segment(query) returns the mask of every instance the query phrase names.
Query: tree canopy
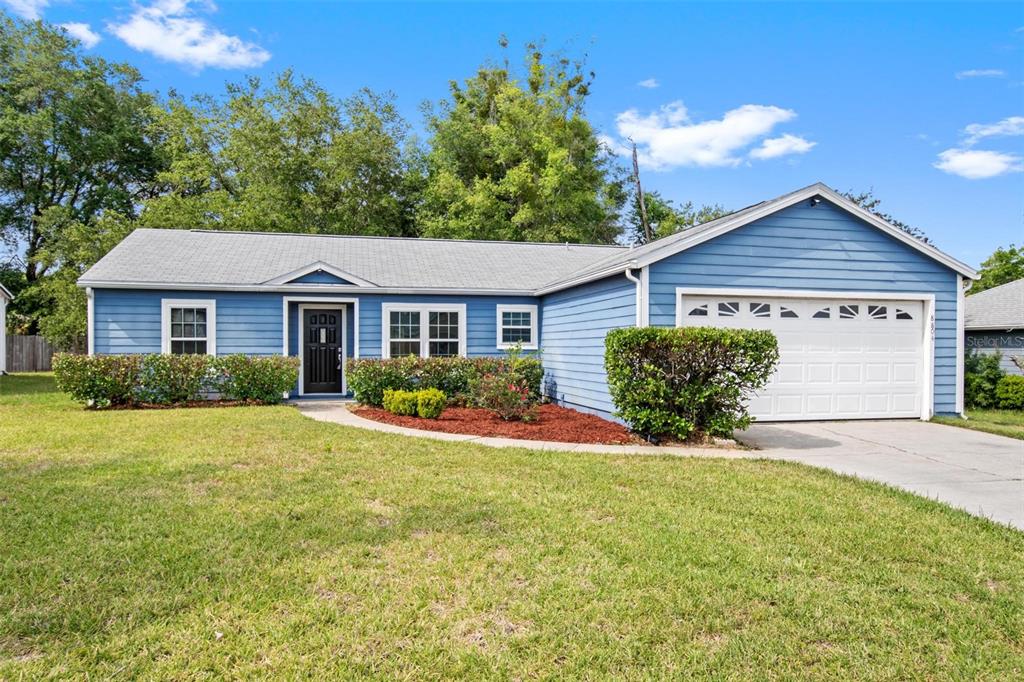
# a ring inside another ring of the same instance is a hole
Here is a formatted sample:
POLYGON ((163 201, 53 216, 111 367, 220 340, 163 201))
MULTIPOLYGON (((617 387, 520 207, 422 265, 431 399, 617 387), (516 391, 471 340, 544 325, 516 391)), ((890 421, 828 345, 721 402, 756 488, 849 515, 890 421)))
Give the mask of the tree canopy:
POLYGON ((522 74, 512 70, 508 64, 482 67, 462 84, 451 82, 449 98, 427 112, 430 138, 426 162, 427 173, 417 220, 425 236, 452 238, 612 243, 621 231, 617 220, 626 197, 621 173, 582 111, 590 90, 593 73, 586 72, 582 61, 546 56, 537 45, 530 44, 522 74))
MULTIPOLYGON (((653 238, 657 240, 726 215, 730 212, 720 205, 716 204, 704 205, 698 208, 690 201, 676 207, 671 200, 663 198, 658 191, 644 191, 644 203, 653 238)), ((630 195, 629 210, 626 220, 626 239, 635 244, 644 244, 647 240, 642 221, 638 195, 634 192, 630 195)))
POLYGON ((1020 279, 1024 277, 1024 246, 1020 247, 1011 244, 1007 247, 1000 247, 982 263, 979 271, 980 279, 974 282, 970 289, 970 293, 976 293, 1020 279))
POLYGON ((145 226, 376 235, 407 235, 413 233, 405 148, 408 126, 398 114, 391 95, 381 95, 366 89, 339 101, 310 79, 300 79, 287 70, 267 87, 258 77, 227 86, 225 98, 201 95, 187 101, 173 93, 156 117, 155 126, 160 134, 169 164, 158 176, 159 195, 146 202, 139 222, 145 226))

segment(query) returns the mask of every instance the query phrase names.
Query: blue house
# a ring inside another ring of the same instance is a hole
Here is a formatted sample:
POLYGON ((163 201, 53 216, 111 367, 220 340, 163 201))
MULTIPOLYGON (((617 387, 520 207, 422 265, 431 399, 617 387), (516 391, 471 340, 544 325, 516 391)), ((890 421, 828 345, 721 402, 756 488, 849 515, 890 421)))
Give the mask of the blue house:
POLYGON ((299 356, 302 366, 296 396, 343 395, 347 392, 343 358, 496 355, 514 343, 543 352, 546 392, 562 405, 606 415, 613 411, 603 366, 604 338, 610 329, 634 325, 743 327, 774 330, 780 341, 781 362, 768 387, 751 401, 751 412, 762 421, 918 417, 962 412, 964 280, 978 277, 971 268, 889 224, 819 183, 641 247, 461 241, 189 230, 136 230, 78 280, 88 293, 89 353, 195 353, 299 356))

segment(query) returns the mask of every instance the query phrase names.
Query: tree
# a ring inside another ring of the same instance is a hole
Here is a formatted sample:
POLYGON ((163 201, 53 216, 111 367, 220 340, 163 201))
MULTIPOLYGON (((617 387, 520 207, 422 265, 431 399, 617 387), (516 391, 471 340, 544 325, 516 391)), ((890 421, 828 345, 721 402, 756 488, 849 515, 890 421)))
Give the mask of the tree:
POLYGON ((854 203, 917 239, 927 244, 933 244, 922 229, 909 225, 878 209, 882 200, 874 196, 873 188, 869 188, 866 192, 855 192, 851 190, 846 192, 842 195, 854 203))
POLYGON ((288 70, 267 87, 257 78, 228 86, 225 99, 202 95, 187 101, 173 93, 157 121, 171 164, 159 177, 163 194, 147 202, 140 221, 146 226, 375 235, 405 235, 412 232, 409 189, 416 187, 406 176, 407 125, 398 114, 391 97, 364 90, 346 100, 336 100, 312 80, 297 78, 288 70))
POLYGON ((23 264, 27 286, 32 286, 60 262, 40 263, 36 256, 53 241, 61 239, 63 226, 74 222, 85 226, 109 209, 132 216, 139 201, 147 197, 161 160, 149 135, 154 99, 140 88, 141 75, 128 65, 109 63, 97 57, 82 57, 77 52, 78 42, 46 24, 16 22, 0 13, 0 237, 11 250, 24 250, 23 264))
MULTIPOLYGON (((674 206, 672 201, 664 198, 656 191, 645 191, 645 202, 647 214, 654 240, 660 239, 684 230, 710 221, 726 215, 730 212, 718 204, 703 205, 697 209, 691 200, 678 207, 674 206)), ((637 193, 631 195, 630 208, 626 221, 626 238, 635 244, 646 244, 646 238, 637 193)))
MULTIPOLYGON (((528 44, 524 73, 516 74, 507 66, 484 66, 462 84, 451 82, 449 98, 427 111, 427 125, 431 134, 419 221, 425 235, 450 238, 611 243, 619 233, 618 214, 625 201, 624 178, 582 112, 594 73, 585 73, 583 62, 560 58, 546 58, 537 45, 528 44)), ((501 48, 507 48, 507 40, 500 40, 501 48)))
POLYGON ((1007 248, 1000 247, 988 258, 983 261, 979 270, 980 279, 971 286, 970 293, 975 293, 1017 280, 1024 277, 1024 246, 1020 247, 1010 244, 1007 248))

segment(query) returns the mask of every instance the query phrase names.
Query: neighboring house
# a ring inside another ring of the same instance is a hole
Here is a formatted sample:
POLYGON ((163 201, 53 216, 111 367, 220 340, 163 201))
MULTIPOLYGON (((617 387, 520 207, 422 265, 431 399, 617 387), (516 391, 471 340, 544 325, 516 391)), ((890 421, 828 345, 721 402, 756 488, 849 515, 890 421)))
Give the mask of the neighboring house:
POLYGON ((347 387, 340 357, 372 358, 405 355, 495 355, 514 342, 543 352, 546 392, 561 404, 606 415, 613 411, 603 366, 604 340, 609 329, 634 325, 748 327, 774 329, 780 341, 781 363, 769 386, 752 400, 751 413, 764 420, 927 417, 962 411, 963 278, 977 278, 973 269, 889 224, 819 183, 641 247, 598 246, 173 230, 138 229, 79 279, 87 294, 90 353, 230 353, 298 355, 302 363, 297 396, 345 394, 347 387))
POLYGON ((8 303, 13 299, 13 295, 0 283, 0 375, 6 374, 6 358, 7 354, 6 345, 6 308, 8 303))
POLYGON ((998 352, 1002 356, 1000 364, 1006 372, 1020 374, 1024 373, 1012 360, 1015 355, 1024 358, 1024 278, 965 297, 965 350, 989 354, 998 352))

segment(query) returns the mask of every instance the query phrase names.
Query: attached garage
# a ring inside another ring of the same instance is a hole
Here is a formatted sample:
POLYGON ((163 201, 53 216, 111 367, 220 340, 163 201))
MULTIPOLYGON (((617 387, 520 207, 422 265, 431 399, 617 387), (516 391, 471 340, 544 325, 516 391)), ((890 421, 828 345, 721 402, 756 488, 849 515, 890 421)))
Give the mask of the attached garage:
POLYGON ((634 250, 632 257, 638 281, 638 325, 743 327, 772 330, 779 338, 781 361, 768 386, 750 401, 751 413, 762 421, 905 418, 929 419, 932 415, 962 413, 963 343, 963 294, 966 282, 977 276, 974 270, 929 244, 898 229, 824 185, 816 184, 634 250))
POLYGON ((930 405, 928 373, 923 370, 930 366, 931 340, 925 320, 930 319, 934 296, 898 297, 877 294, 763 290, 724 290, 678 289, 678 326, 704 326, 771 330, 779 340, 780 364, 768 386, 750 401, 751 414, 762 421, 841 419, 922 418, 924 405, 930 405))

